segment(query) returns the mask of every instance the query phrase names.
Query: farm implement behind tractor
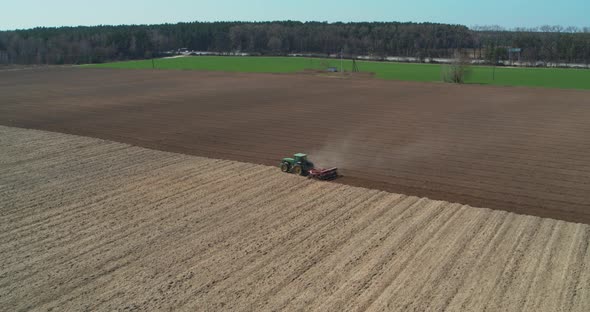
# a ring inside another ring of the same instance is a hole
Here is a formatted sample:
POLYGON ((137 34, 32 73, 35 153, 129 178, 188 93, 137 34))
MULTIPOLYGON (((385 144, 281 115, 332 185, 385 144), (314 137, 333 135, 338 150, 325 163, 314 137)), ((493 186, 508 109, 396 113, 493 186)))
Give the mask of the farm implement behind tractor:
POLYGON ((321 180, 331 180, 337 178, 338 174, 337 172, 337 168, 321 169, 323 168, 315 168, 313 163, 307 160, 307 155, 302 153, 294 154, 293 158, 283 158, 280 165, 281 171, 288 173, 292 173, 310 178, 321 180))

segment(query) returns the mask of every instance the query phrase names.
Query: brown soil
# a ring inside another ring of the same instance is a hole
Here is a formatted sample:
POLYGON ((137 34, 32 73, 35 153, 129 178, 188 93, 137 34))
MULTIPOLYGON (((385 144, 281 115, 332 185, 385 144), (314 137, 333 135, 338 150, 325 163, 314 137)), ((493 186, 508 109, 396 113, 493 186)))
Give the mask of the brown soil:
POLYGON ((156 151, 103 140, 0 126, 0 307, 4 311, 358 311, 590 311, 590 226, 491 210, 312 180, 279 172, 277 168, 156 151))
POLYGON ((585 91, 513 88, 383 81, 371 79, 337 79, 303 75, 241 74, 182 71, 63 69, 0 72, 0 124, 21 127, 43 129, 103 138, 163 150, 277 166, 279 159, 297 152, 306 152, 319 165, 340 167, 343 174, 342 183, 456 202, 590 224, 590 93, 585 91))

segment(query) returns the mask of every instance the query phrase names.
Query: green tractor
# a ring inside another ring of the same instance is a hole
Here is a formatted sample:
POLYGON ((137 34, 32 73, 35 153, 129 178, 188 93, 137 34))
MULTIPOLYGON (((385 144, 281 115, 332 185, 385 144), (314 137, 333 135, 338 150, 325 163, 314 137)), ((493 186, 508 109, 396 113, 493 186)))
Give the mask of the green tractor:
POLYGON ((307 160, 307 155, 302 153, 295 153, 292 158, 283 158, 280 165, 281 171, 286 172, 293 173, 299 175, 306 176, 310 170, 314 168, 314 164, 307 160))

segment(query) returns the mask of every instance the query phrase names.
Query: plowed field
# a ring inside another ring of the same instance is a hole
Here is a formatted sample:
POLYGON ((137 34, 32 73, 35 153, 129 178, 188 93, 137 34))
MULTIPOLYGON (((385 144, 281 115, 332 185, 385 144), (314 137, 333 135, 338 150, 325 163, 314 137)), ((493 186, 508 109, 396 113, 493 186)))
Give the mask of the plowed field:
POLYGON ((69 311, 156 310, 213 311, 267 310, 368 311, 432 310, 475 311, 590 311, 590 226, 467 206, 337 184, 317 182, 278 172, 277 168, 156 151, 103 140, 0 126, 0 307, 6 311, 37 310, 69 311))
POLYGON ((278 159, 297 152, 307 152, 317 164, 328 166, 339 166, 344 176, 343 183, 479 206, 590 224, 590 93, 586 91, 491 87, 383 81, 366 79, 347 80, 307 75, 238 74, 179 71, 52 69, 0 72, 0 124, 57 131, 114 140, 162 150, 276 166, 278 159))

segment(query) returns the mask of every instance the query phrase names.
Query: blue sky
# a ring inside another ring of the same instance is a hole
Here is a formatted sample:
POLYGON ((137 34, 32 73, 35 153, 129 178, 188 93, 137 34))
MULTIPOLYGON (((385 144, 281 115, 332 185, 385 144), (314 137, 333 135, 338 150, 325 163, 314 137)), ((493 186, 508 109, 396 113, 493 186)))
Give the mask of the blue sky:
POLYGON ((5 0, 0 7, 0 30, 27 28, 38 26, 62 26, 112 24, 151 24, 168 22, 193 21, 241 20, 256 21, 280 20, 321 21, 392 21, 437 22, 468 25, 498 25, 506 27, 551 25, 574 26, 590 26, 590 0, 569 0, 559 1, 537 0, 491 0, 485 1, 469 0, 435 0, 413 1, 385 0, 293 0, 287 1, 273 0, 218 0, 214 1, 204 0, 101 0, 95 1, 73 0, 45 0, 11 1, 5 0))

